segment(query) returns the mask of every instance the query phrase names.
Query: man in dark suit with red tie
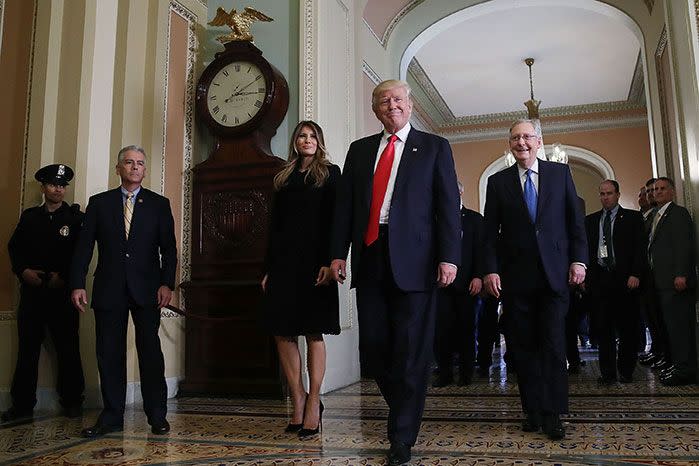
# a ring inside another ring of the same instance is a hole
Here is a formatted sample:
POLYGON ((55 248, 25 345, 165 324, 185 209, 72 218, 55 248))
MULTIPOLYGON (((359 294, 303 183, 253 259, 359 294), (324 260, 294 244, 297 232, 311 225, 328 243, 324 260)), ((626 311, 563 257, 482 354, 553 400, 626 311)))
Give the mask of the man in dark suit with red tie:
POLYGON ((82 436, 92 438, 123 429, 126 388, 126 339, 129 311, 134 324, 144 410, 153 434, 166 434, 170 429, 166 416, 167 388, 164 375, 164 360, 159 340, 160 308, 169 304, 174 286, 177 256, 173 217, 168 199, 141 186, 146 170, 146 153, 140 146, 127 146, 119 151, 116 170, 121 179, 121 187, 92 196, 88 204, 73 261, 70 280, 73 304, 83 313, 87 304, 86 277, 96 241, 98 248, 98 260, 94 278, 91 306, 95 312, 97 364, 100 376, 103 409, 95 425, 82 430, 82 436))
POLYGON ((419 431, 432 359, 435 315, 435 286, 448 286, 455 278, 460 259, 460 233, 459 200, 455 170, 450 146, 444 138, 414 129, 409 123, 412 107, 408 83, 391 79, 379 84, 372 93, 372 109, 385 128, 383 132, 353 142, 349 148, 338 190, 333 229, 332 258, 331 268, 335 279, 342 283, 347 272, 345 262, 350 244, 352 248, 352 269, 351 286, 356 287, 359 322, 360 356, 363 371, 375 378, 389 409, 387 430, 391 446, 388 457, 389 464, 396 465, 408 462, 419 431))
POLYGON ((643 218, 640 212, 623 208, 619 204, 620 195, 618 181, 606 180, 599 185, 599 195, 603 209, 587 216, 585 220, 590 261, 585 284, 591 303, 591 316, 599 346, 600 384, 613 384, 617 379, 617 368, 619 373, 618 380, 623 383, 631 383, 637 359, 639 309, 639 285, 646 266, 646 255, 647 241, 644 233, 643 218), (617 353, 617 335, 619 342, 617 353))
POLYGON ((517 164, 488 177, 485 210, 485 249, 484 286, 489 293, 501 298, 507 318, 508 344, 512 346, 522 406, 527 417, 521 428, 528 432, 542 429, 552 439, 562 439, 566 434, 558 415, 568 412, 568 385, 566 368, 565 317, 568 309, 570 284, 579 284, 584 280, 586 263, 588 258, 583 215, 578 206, 578 198, 568 165, 538 160, 537 151, 542 144, 541 131, 537 120, 519 120, 510 128, 509 145, 517 164))

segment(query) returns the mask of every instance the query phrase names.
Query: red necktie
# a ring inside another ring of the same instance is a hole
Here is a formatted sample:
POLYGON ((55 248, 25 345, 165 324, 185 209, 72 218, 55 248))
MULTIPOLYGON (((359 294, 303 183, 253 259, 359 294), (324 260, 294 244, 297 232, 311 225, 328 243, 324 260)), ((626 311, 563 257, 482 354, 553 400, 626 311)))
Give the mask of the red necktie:
POLYGON ((394 143, 399 138, 393 133, 389 138, 388 143, 381 155, 376 168, 373 179, 372 198, 369 216, 369 220, 364 238, 365 245, 370 245, 378 239, 380 214, 390 176, 395 154, 395 148, 394 143))

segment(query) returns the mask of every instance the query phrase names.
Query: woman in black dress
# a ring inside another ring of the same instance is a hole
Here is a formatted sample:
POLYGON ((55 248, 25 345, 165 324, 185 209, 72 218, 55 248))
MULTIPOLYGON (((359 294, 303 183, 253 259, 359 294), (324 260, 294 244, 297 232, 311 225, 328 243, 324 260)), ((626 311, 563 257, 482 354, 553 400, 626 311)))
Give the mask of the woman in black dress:
POLYGON ((321 423, 323 406, 320 400, 320 389, 325 372, 326 352, 323 334, 340 334, 337 283, 331 280, 330 263, 330 228, 334 205, 336 187, 341 170, 328 160, 322 130, 314 121, 302 121, 297 125, 290 142, 288 163, 274 178, 275 193, 273 200, 265 273, 261 283, 265 296, 265 327, 275 338, 282 368, 288 383, 294 412, 285 431, 296 432, 303 438, 318 434, 321 423), (309 393, 304 391, 301 374, 301 357, 297 341, 300 335, 305 336, 307 345, 307 362, 309 377, 309 393))

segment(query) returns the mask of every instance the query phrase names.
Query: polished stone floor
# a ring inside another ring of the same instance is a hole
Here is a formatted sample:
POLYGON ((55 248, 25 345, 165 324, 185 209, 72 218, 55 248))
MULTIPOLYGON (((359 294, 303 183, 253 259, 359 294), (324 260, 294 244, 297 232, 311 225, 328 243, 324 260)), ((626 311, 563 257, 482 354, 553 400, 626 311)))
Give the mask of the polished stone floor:
MULTIPOLYGON (((412 465, 617 465, 699 465, 699 386, 662 387, 652 371, 638 367, 633 384, 599 387, 596 382, 599 373, 592 351, 584 355, 589 361, 580 374, 570 377, 571 413, 564 419, 568 434, 564 441, 550 441, 542 434, 523 433, 520 429, 521 415, 516 384, 502 367, 493 367, 489 378, 476 378, 471 386, 430 389, 421 433, 414 451, 412 465)), ((36 413, 33 422, 0 425, 0 464, 23 465, 302 465, 384 465, 387 446, 385 435, 386 407, 375 385, 367 380, 323 396, 325 407, 322 435, 313 440, 300 441, 293 435, 283 433, 289 408, 284 401, 189 398, 170 400, 168 417, 173 428, 169 436, 152 436, 140 409, 129 409, 124 432, 92 441, 79 437, 80 427, 94 420, 95 412, 87 412, 83 420, 70 420, 47 413, 36 413)))

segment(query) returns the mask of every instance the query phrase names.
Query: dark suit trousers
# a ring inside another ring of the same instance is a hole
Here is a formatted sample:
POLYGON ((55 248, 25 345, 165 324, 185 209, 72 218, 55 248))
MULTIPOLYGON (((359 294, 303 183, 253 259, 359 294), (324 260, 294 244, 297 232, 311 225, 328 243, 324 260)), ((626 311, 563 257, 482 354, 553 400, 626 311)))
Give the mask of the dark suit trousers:
POLYGON ((362 253, 360 270, 357 279, 357 301, 359 324, 359 339, 360 359, 363 372, 374 378, 389 408, 387 431, 390 442, 400 442, 411 446, 415 444, 420 427, 432 358, 435 321, 435 295, 433 291, 421 292, 404 292, 397 287, 393 280, 388 257, 388 244, 385 232, 382 228, 379 239, 362 253))
POLYGON ((592 320, 598 340, 599 350, 599 362, 601 375, 608 379, 616 379, 617 371, 623 376, 631 376, 636 366, 638 345, 639 297, 639 290, 630 290, 626 287, 627 277, 619 276, 613 271, 606 271, 595 264, 590 267, 596 267, 599 274, 599 282, 590 290, 592 305, 592 320), (617 353, 617 336, 619 340, 617 353))
POLYGON ((670 289, 658 290, 658 299, 668 337, 670 359, 680 375, 684 377, 695 377, 697 372, 696 351, 695 308, 695 290, 690 288, 680 292, 670 289))
POLYGON ((498 299, 489 296, 482 300, 478 315, 477 334, 477 363, 481 369, 488 369, 492 364, 492 357, 493 347, 500 334, 498 328, 498 299))
POLYGON ((84 379, 79 348, 79 314, 72 305, 67 289, 32 288, 25 285, 22 289, 17 318, 18 334, 18 351, 17 362, 11 388, 13 406, 21 411, 28 411, 33 409, 36 403, 36 395, 39 357, 47 329, 55 346, 58 371, 56 389, 60 398, 61 405, 65 407, 83 404, 84 379))
POLYGON ((668 347, 667 335, 660 308, 659 299, 652 276, 652 274, 648 274, 648 281, 645 285, 642 291, 642 303, 641 308, 651 336, 651 345, 650 352, 656 355, 664 355, 669 352, 668 347))
POLYGON ((568 383, 566 365, 565 334, 565 317, 568 311, 569 299, 568 293, 558 294, 543 286, 526 292, 503 294, 503 308, 506 315, 507 337, 507 344, 512 347, 522 406, 526 413, 536 415, 568 413, 568 383))
MULTIPOLYGON (((100 416, 100 422, 109 425, 123 425, 126 390, 126 346, 129 309, 101 308, 95 311, 97 359, 104 408, 100 416)), ((141 389, 144 410, 150 424, 164 420, 166 416, 167 389, 164 374, 164 361, 158 334, 160 319, 159 309, 145 309, 138 306, 133 300, 128 299, 135 330, 135 340, 138 357, 141 389)))
POLYGON ((456 292, 450 289, 438 289, 437 294, 437 313, 435 343, 437 362, 440 369, 440 377, 451 378, 452 374, 453 356, 455 352, 459 354, 460 368, 460 375, 467 377, 472 377, 475 354, 475 312, 476 298, 465 292, 456 292))
POLYGON ((571 291, 569 309, 566 319, 566 352, 568 363, 572 366, 580 365, 581 361, 578 345, 578 333, 581 317, 584 311, 584 296, 580 290, 575 289, 571 291))

